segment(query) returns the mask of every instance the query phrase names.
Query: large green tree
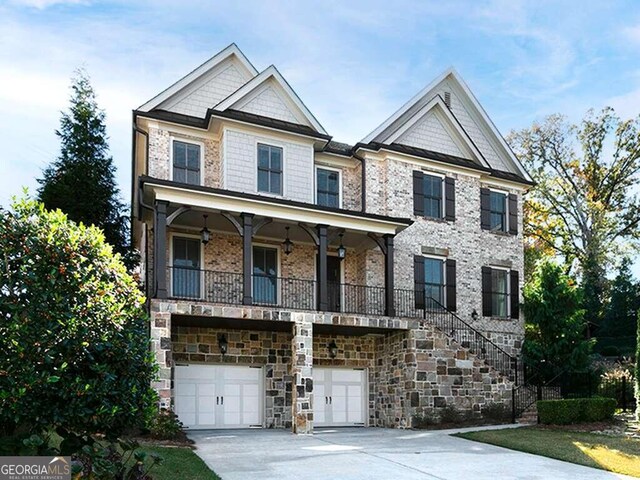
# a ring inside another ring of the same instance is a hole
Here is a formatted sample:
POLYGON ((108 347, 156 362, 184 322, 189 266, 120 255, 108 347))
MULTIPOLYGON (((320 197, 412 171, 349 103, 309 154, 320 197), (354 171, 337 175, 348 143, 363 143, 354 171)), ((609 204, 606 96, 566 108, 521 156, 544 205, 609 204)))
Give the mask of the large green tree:
POLYGON ((602 318, 606 294, 606 272, 617 255, 631 247, 635 247, 640 236, 640 201, 634 193, 639 181, 640 165, 640 119, 621 121, 610 107, 596 113, 590 110, 579 125, 572 125, 561 115, 550 116, 542 123, 534 123, 532 127, 510 134, 509 142, 516 154, 526 166, 536 184, 528 196, 526 208, 525 235, 550 250, 578 272, 585 293, 584 300, 587 321, 591 324, 599 324, 602 318))
POLYGON ((527 323, 525 327, 525 341, 523 347, 523 357, 526 365, 539 369, 547 380, 565 370, 580 371, 588 366, 592 341, 585 340, 584 332, 586 327, 584 320, 584 310, 581 306, 582 299, 580 289, 570 277, 566 274, 561 266, 551 261, 542 261, 537 266, 530 281, 526 284, 523 291, 524 301, 523 307, 527 323))
POLYGON ((155 363, 149 349, 148 320, 144 306, 144 298, 136 282, 127 272, 118 255, 114 254, 98 228, 74 224, 60 210, 48 211, 35 201, 20 201, 10 211, 0 210, 0 372, 0 439, 36 434, 55 428, 61 435, 102 433, 112 437, 140 424, 156 399, 150 383, 155 377, 155 363))
POLYGON ((603 321, 601 327, 597 333, 598 336, 615 337, 635 337, 637 312, 640 308, 640 284, 633 276, 631 269, 631 260, 625 257, 620 264, 616 277, 610 282, 609 295, 609 301, 606 307, 603 321))
POLYGON ((115 248, 116 252, 129 256, 128 220, 115 178, 116 169, 109 151, 104 111, 99 108, 88 75, 82 70, 78 70, 72 79, 70 105, 69 111, 62 113, 60 127, 56 132, 61 144, 59 157, 44 170, 42 179, 37 180, 40 184, 39 199, 50 210, 59 209, 66 213, 71 220, 89 225, 94 225, 102 229, 108 242, 115 248))

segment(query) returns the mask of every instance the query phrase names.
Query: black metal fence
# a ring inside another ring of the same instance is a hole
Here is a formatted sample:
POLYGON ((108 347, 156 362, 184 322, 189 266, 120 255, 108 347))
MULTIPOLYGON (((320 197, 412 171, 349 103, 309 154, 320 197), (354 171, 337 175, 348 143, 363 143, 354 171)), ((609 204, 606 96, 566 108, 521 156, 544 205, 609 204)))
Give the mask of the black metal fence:
MULTIPOLYGON (((518 365, 517 360, 433 298, 425 298, 425 291, 409 289, 394 289, 395 316, 421 319, 431 324, 452 337, 462 346, 467 348, 485 362, 517 383, 518 379, 518 365)), ((239 273, 213 271, 174 266, 169 268, 170 282, 170 294, 173 298, 202 300, 208 302, 239 305, 243 303, 243 274, 239 273)), ((264 275, 252 275, 252 304, 313 311, 317 309, 317 281, 264 275)), ((329 282, 328 287, 329 311, 366 315, 385 315, 385 287, 346 284, 329 282)))

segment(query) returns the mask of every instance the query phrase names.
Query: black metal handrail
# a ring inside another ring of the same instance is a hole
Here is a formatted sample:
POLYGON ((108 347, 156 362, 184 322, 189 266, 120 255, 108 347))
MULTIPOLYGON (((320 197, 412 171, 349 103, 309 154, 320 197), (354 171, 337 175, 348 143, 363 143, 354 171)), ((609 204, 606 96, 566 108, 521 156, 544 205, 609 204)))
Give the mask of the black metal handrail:
MULTIPOLYGON (((518 380, 518 363, 516 359, 435 299, 425 297, 424 290, 394 289, 395 317, 419 318, 426 321, 453 338, 462 346, 517 384, 518 380)), ((221 272, 174 266, 169 268, 170 274, 170 295, 175 298, 203 300, 216 303, 235 304, 243 304, 243 273, 221 272)), ((317 309, 317 282, 314 280, 254 274, 252 278, 252 304, 313 311, 317 309)), ((328 282, 329 311, 353 314, 374 315, 385 315, 385 287, 358 285, 344 283, 328 282)))

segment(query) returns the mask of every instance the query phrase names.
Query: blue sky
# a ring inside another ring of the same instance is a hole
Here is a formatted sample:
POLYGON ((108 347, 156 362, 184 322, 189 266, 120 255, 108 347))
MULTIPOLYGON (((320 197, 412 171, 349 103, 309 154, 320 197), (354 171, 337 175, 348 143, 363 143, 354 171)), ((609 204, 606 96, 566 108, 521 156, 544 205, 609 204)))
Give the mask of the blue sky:
POLYGON ((588 108, 612 105, 622 117, 636 117, 640 112, 640 4, 636 1, 411 1, 322 1, 180 1, 0 0, 0 205, 4 205, 26 185, 33 192, 42 170, 59 152, 54 130, 58 127, 60 111, 67 108, 69 78, 76 67, 84 66, 92 77, 100 105, 106 110, 108 134, 123 196, 128 200, 130 173, 131 111, 232 42, 237 43, 259 71, 274 63, 334 139, 353 143, 362 138, 444 69, 455 66, 503 133, 527 126, 549 114, 560 112, 577 122, 588 108))

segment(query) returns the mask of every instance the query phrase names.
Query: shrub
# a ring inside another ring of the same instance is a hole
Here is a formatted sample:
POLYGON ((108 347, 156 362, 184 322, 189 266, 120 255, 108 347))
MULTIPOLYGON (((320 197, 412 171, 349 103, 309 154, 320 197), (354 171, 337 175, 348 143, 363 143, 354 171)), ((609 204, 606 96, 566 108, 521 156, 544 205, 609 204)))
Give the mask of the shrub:
POLYGON ((419 429, 426 429, 430 427, 439 423, 438 418, 435 414, 431 413, 424 413, 422 414, 417 414, 412 417, 412 428, 419 429))
POLYGON ((58 435, 103 433, 112 441, 124 430, 140 425, 156 400, 150 384, 155 375, 155 363, 149 348, 144 299, 137 285, 97 228, 74 224, 60 211, 49 212, 35 202, 25 200, 14 203, 12 211, 0 210, 0 318, 0 436, 40 434, 46 430, 54 430, 58 435))
POLYGON ((153 467, 162 463, 162 458, 154 454, 149 455, 152 461, 146 462, 147 454, 139 449, 139 443, 120 440, 116 442, 94 442, 83 446, 73 457, 72 478, 111 479, 142 480, 150 480, 149 472, 153 467))
POLYGON ((558 400, 546 400, 537 402, 537 408, 540 422, 544 424, 554 424, 561 425, 585 422, 593 422, 609 420, 613 417, 616 406, 616 400, 609 398, 582 398, 558 400))
POLYGON ((501 422, 506 420, 510 420, 512 414, 511 410, 508 406, 503 403, 489 403, 484 406, 482 410, 482 416, 486 419, 490 421, 501 422))
POLYGON ((614 345, 608 345, 603 347, 600 351, 601 355, 611 357, 616 357, 620 356, 620 351, 618 347, 614 345))
POLYGON ((439 413, 440 422, 445 423, 456 424, 464 422, 465 416, 458 408, 453 405, 447 405, 441 409, 439 413))
POLYGON ((181 438, 183 434, 183 424, 178 419, 177 415, 172 410, 161 409, 150 419, 148 426, 150 436, 159 440, 175 440, 181 438))

